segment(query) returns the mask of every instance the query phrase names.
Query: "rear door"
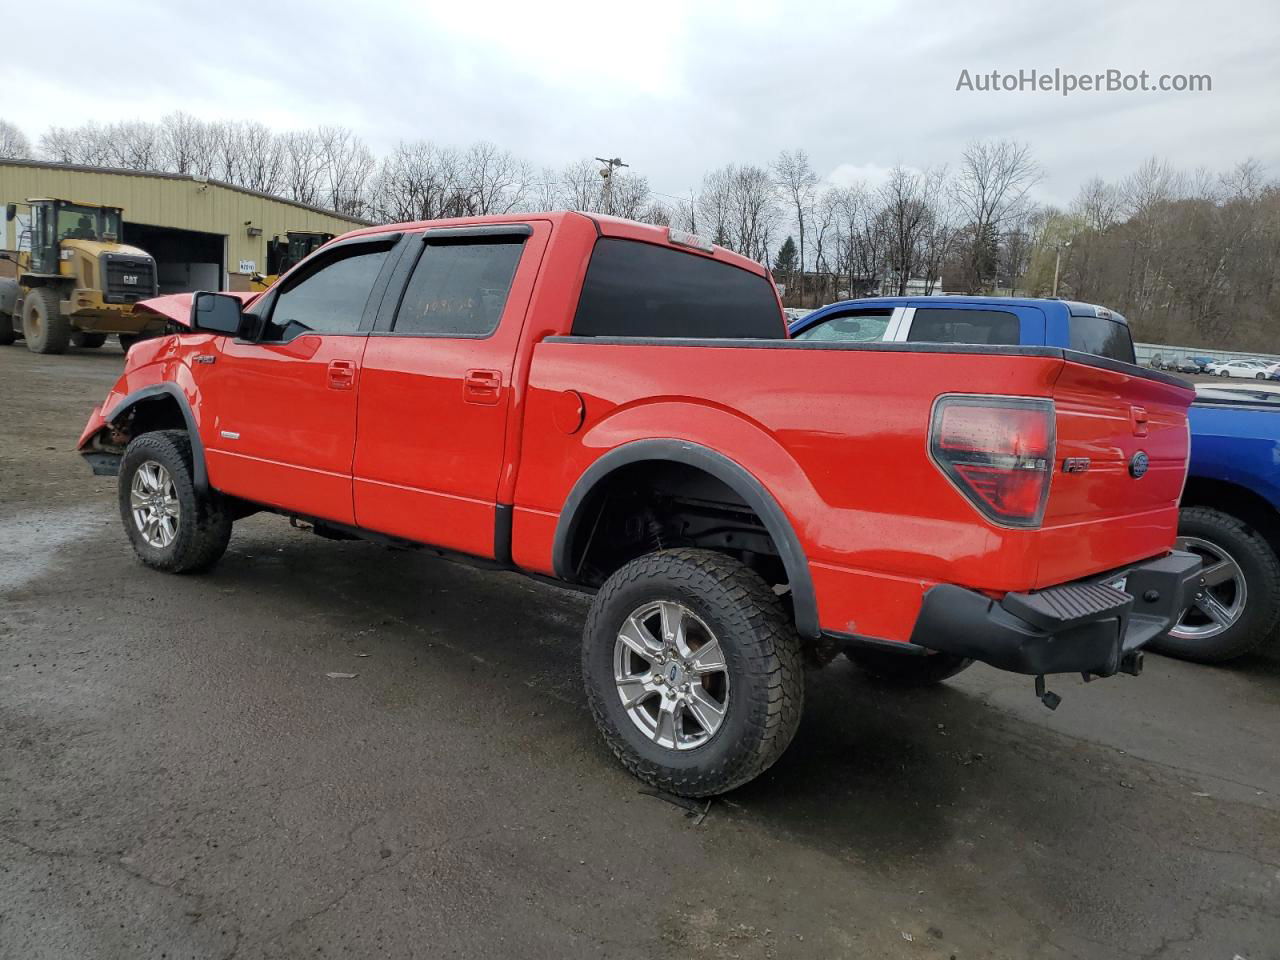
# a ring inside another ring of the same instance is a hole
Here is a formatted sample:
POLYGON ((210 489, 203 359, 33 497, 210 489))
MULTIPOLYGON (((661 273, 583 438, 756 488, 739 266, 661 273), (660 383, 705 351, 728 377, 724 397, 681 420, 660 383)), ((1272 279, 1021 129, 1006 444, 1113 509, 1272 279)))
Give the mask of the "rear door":
POLYGON ((391 281, 399 296, 389 296, 364 354, 354 466, 355 518, 361 527, 478 556, 494 557, 497 490, 502 469, 512 397, 512 371, 526 311, 550 231, 547 221, 431 230, 413 239, 401 267, 406 279, 391 281))
POLYGON ((263 334, 253 342, 226 337, 212 338, 209 355, 191 366, 212 417, 203 429, 210 481, 217 489, 257 502, 343 523, 353 523, 351 468, 355 442, 357 390, 365 345, 399 234, 359 239, 334 246, 271 290, 262 302, 263 334))

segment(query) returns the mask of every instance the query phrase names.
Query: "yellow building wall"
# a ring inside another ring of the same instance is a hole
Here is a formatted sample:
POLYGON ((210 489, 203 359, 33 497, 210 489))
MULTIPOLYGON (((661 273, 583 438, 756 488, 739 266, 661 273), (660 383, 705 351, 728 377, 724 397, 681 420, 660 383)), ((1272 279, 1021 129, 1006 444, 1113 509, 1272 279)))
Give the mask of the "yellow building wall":
MULTIPOLYGON (((213 233, 226 237, 225 264, 231 289, 243 288, 244 280, 238 269, 241 261, 253 261, 258 272, 267 270, 267 242, 290 231, 333 233, 338 236, 362 225, 357 221, 217 185, 161 176, 89 171, 51 166, 0 163, 0 204, 38 197, 47 197, 121 207, 127 222, 213 233), (247 222, 262 231, 260 236, 249 236, 247 222)), ((6 223, 2 247, 15 248, 14 223, 6 223)))

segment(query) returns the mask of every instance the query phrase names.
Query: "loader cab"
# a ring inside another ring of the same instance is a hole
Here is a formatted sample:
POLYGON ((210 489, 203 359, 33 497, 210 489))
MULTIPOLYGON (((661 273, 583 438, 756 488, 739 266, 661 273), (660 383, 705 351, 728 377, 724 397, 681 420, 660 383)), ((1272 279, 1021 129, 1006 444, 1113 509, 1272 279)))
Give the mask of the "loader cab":
POLYGON ((283 274, 309 255, 334 238, 334 234, 317 232, 305 232, 289 231, 285 240, 281 240, 278 236, 269 244, 268 254, 267 275, 273 277, 283 274))
MULTIPOLYGON (((119 243, 122 227, 122 212, 120 208, 78 204, 56 199, 39 198, 26 201, 30 211, 30 226, 27 232, 30 250, 30 273, 40 275, 56 275, 59 271, 62 242, 68 240, 83 240, 112 244, 119 243)), ((6 214, 10 220, 16 214, 16 205, 10 204, 6 214)))

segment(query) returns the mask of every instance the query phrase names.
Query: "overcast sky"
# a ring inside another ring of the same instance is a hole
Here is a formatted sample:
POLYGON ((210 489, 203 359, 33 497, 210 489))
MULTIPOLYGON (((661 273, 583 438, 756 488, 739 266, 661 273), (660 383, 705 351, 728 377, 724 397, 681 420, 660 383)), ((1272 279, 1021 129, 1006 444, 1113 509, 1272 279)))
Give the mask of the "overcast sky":
POLYGON ((1153 153, 1184 167, 1221 169, 1252 155, 1280 177, 1280 4, 1273 0, 1047 3, 860 0, 857 4, 597 0, 517 3, 318 0, 239 5, 136 0, 127 5, 57 0, 58 34, 10 45, 0 56, 1 116, 16 122, 35 140, 48 124, 156 118, 178 108, 206 118, 250 118, 281 128, 334 122, 355 128, 379 154, 401 139, 426 138, 456 146, 487 138, 541 165, 558 166, 581 157, 619 155, 663 193, 686 194, 707 170, 730 161, 767 163, 783 148, 806 148, 819 174, 840 181, 871 178, 898 161, 915 167, 954 162, 970 138, 1011 137, 1030 142, 1045 171, 1040 198, 1063 203, 1087 176, 1121 177, 1153 153), (1211 93, 957 93, 960 71, 1046 71, 1210 74, 1211 93))

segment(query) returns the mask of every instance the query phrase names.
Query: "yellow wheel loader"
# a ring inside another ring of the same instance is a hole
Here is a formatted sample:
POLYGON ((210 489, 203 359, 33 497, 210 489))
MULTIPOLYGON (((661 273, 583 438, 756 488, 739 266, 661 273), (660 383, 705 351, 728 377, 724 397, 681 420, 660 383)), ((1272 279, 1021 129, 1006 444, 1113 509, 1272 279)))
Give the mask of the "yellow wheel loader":
POLYGON ((18 233, 18 250, 0 252, 0 259, 14 263, 15 277, 0 277, 0 344, 10 344, 21 335, 31 351, 38 353, 63 353, 70 344, 85 347, 101 347, 108 334, 118 334, 124 350, 137 340, 162 331, 165 324, 155 316, 134 312, 133 304, 158 294, 156 262, 146 251, 121 243, 122 209, 46 198, 6 205, 6 221, 16 220, 19 205, 29 208, 29 224, 18 233))

